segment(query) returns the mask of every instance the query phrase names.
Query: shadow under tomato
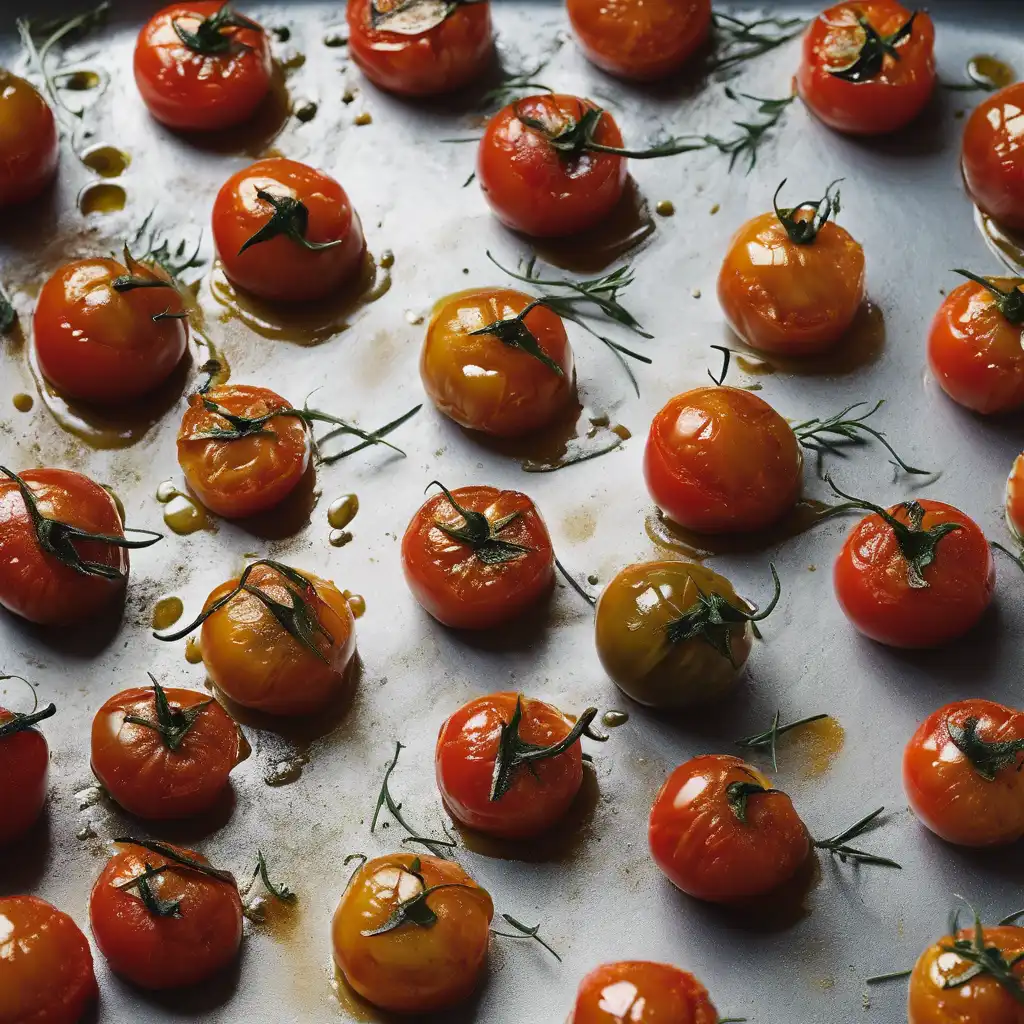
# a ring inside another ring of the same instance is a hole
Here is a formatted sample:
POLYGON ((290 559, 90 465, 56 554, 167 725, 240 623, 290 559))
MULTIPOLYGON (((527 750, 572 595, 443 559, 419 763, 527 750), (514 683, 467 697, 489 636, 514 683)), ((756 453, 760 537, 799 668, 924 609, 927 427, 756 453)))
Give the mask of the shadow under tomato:
POLYGON ((299 482, 283 501, 273 507, 255 515, 233 521, 235 525, 256 537, 266 540, 280 540, 294 536, 308 525, 321 494, 316 487, 316 471, 312 460, 299 482))
POLYGON ((489 971, 485 969, 476 990, 470 998, 458 1006, 450 1009, 433 1013, 410 1015, 390 1012, 375 1006, 363 998, 351 988, 341 971, 335 968, 333 989, 339 1005, 348 1019, 368 1024, 409 1024, 410 1020, 422 1024, 471 1024, 480 1020, 479 1005, 483 991, 488 982, 489 971))
POLYGON ((10 896, 33 891, 39 884, 50 866, 51 840, 51 826, 49 806, 47 804, 38 820, 25 836, 16 842, 0 849, 0 896, 10 896))
MULTIPOLYGON (((49 186, 36 198, 26 203, 19 203, 4 208, 3 239, 5 247, 28 251, 37 258, 42 241, 56 238, 60 232, 61 220, 61 204, 56 185, 59 171, 49 186)), ((16 282, 7 279, 4 284, 12 288, 16 282)))
POLYGON ((543 643, 546 634, 551 624, 551 607, 553 602, 554 586, 552 589, 521 615, 509 622, 487 629, 477 630, 463 629, 450 631, 465 644, 477 650, 499 653, 533 650, 543 643))
MULTIPOLYGON (((921 112, 906 126, 888 134, 868 136, 846 135, 843 140, 858 148, 895 157, 922 161, 947 150, 949 146, 949 133, 946 126, 945 112, 955 101, 942 86, 936 83, 936 87, 921 112)), ((824 130, 834 135, 831 129, 823 126, 824 130)))
POLYGON ((114 640, 121 628, 125 605, 127 588, 123 588, 103 609, 81 621, 67 625, 37 625, 12 615, 12 620, 16 627, 27 630, 37 640, 53 650, 73 657, 92 658, 103 652, 114 640))
POLYGON ((243 949, 230 966, 208 981, 185 988, 162 991, 154 991, 138 987, 114 974, 118 984, 130 991, 135 999, 158 1006, 172 1016, 195 1020, 198 1015, 209 1013, 223 1006, 233 998, 239 986, 241 970, 240 965, 241 956, 245 955, 243 939, 243 949))
MULTIPOLYGON (((962 893, 970 902, 976 902, 987 888, 993 884, 994 879, 1019 885, 1021 874, 1021 857, 1024 850, 1024 839, 1001 846, 976 848, 960 846, 946 842, 915 820, 914 825, 921 835, 921 840, 928 848, 929 855, 928 865, 934 881, 936 875, 948 879, 948 884, 940 887, 951 893, 962 893), (964 892, 965 886, 977 886, 973 891, 964 892), (965 884, 965 877, 971 880, 965 884)), ((1016 911, 1023 901, 1019 900, 1016 906, 1001 908, 998 916, 1016 911)))
POLYGON ((124 811, 108 796, 111 808, 122 816, 129 831, 136 835, 148 833, 170 842, 190 847, 207 839, 227 826, 233 814, 236 803, 236 795, 230 779, 226 786, 222 789, 213 805, 203 813, 186 818, 157 820, 139 818, 124 811))

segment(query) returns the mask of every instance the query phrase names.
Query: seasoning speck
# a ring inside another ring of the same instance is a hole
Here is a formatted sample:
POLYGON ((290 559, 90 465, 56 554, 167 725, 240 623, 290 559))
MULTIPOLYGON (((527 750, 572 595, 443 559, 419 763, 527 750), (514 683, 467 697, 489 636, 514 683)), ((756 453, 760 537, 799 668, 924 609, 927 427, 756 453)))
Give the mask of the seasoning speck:
POLYGON ((90 823, 88 823, 77 831, 76 838, 80 841, 84 841, 98 837, 94 826, 90 823))
POLYGON ((674 204, 668 200, 662 200, 657 203, 655 207, 657 214, 663 217, 673 217, 676 211, 674 204))
POLYGON ((271 29, 272 32, 277 40, 281 42, 286 42, 290 40, 291 36, 290 28, 286 26, 279 26, 271 29))
POLYGON ((348 38, 342 30, 333 30, 323 37, 323 42, 325 46, 333 48, 343 47, 348 44, 348 38))
POLYGON ((395 262, 395 257, 393 251, 389 249, 382 250, 382 252, 378 262, 380 267, 385 269, 393 267, 395 262))
POLYGON ((424 322, 424 318, 423 314, 408 310, 405 314, 405 318, 410 325, 419 325, 424 322))
POLYGON ((702 293, 700 288, 693 288, 691 292, 693 298, 698 299, 700 298, 702 293))
POLYGON ((365 126, 372 123, 372 115, 368 112, 363 112, 356 116, 353 123, 358 126, 365 126))
POLYGON ((342 102, 347 105, 352 103, 355 99, 356 93, 351 89, 346 89, 342 96, 342 102))
POLYGON ((710 215, 715 215, 719 212, 721 207, 719 203, 714 203, 709 211, 710 215))
POLYGON ((294 108, 294 115, 300 122, 307 123, 313 119, 317 113, 318 107, 316 103, 311 101, 302 101, 294 108))

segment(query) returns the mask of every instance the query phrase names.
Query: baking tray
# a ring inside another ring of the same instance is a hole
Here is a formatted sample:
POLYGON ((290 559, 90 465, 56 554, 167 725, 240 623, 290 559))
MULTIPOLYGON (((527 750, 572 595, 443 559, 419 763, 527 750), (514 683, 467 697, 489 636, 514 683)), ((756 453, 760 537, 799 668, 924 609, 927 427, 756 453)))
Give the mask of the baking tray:
MULTIPOLYGON (((832 597, 829 567, 848 525, 836 520, 767 550, 712 558, 747 596, 764 597, 769 559, 777 561, 786 592, 752 658, 748 682, 719 709, 674 720, 628 703, 605 677, 595 656, 590 609, 562 585, 543 614, 495 636, 464 636, 442 629, 417 607, 402 581, 397 541, 431 479, 522 488, 536 498, 564 563, 603 582, 627 562, 662 556, 644 527, 651 510, 640 472, 643 438, 653 413, 673 394, 706 381, 710 345, 726 338, 714 291, 718 263, 738 223, 765 209, 782 177, 809 195, 844 176, 842 222, 866 247, 868 291, 884 322, 885 346, 873 362, 818 374, 758 376, 762 395, 788 416, 803 419, 861 400, 889 399, 876 421, 913 462, 943 471, 925 492, 963 507, 994 538, 1003 537, 1002 484, 1021 443, 1020 423, 978 419, 948 402, 925 371, 924 333, 956 266, 998 272, 958 179, 959 120, 980 94, 939 90, 922 120, 894 139, 862 141, 835 136, 794 103, 748 175, 711 152, 631 165, 643 196, 676 204, 635 257, 636 279, 626 301, 653 335, 637 398, 606 350, 571 327, 584 400, 636 434, 613 455, 547 475, 525 475, 515 460, 480 445, 427 406, 396 438, 409 455, 403 461, 376 450, 321 471, 310 524, 293 537, 264 538, 226 522, 135 554, 124 619, 52 636, 0 615, 0 669, 27 676, 61 712, 44 726, 53 752, 47 819, 22 851, 0 860, 0 894, 29 891, 53 901, 86 927, 88 894, 113 834, 144 831, 97 793, 88 765, 89 721, 103 700, 153 673, 167 685, 202 686, 203 668, 186 662, 184 645, 152 641, 149 621, 159 598, 178 595, 191 616, 214 586, 237 573, 247 552, 268 555, 331 578, 367 600, 357 631, 362 673, 348 713, 309 729, 245 723, 254 754, 233 773, 233 812, 161 834, 200 847, 215 863, 242 872, 259 846, 301 897, 293 913, 248 934, 236 972, 176 997, 146 997, 112 976, 97 955, 102 1021, 257 1021, 275 1024, 368 1018, 334 993, 328 923, 347 879, 344 855, 394 850, 399 829, 368 831, 380 778, 397 740, 406 745, 391 785, 417 827, 436 835, 443 824, 431 759, 439 723, 472 695, 515 687, 575 712, 590 704, 631 714, 595 754, 595 772, 571 829, 524 861, 460 850, 459 857, 505 911, 541 929, 563 958, 559 964, 534 943, 494 939, 488 977, 476 1001, 444 1020, 552 1024, 567 1016, 579 978, 601 961, 646 957, 684 965, 707 983, 721 1013, 767 1024, 904 1021, 902 985, 866 992, 864 977, 908 965, 941 931, 954 892, 972 898, 990 919, 1021 904, 1020 850, 975 854, 944 845, 911 819, 898 779, 902 747, 918 721, 943 701, 975 695, 1018 704, 1024 610, 1019 576, 1002 562, 995 606, 968 639, 936 652, 899 653, 859 638, 832 597), (824 760, 807 747, 784 750, 777 778, 818 835, 884 803, 890 816, 871 847, 902 862, 902 872, 825 863, 795 922, 741 921, 679 895, 647 856, 646 819, 654 792, 674 765, 764 727, 778 708, 787 719, 828 710, 846 730, 842 749, 824 760), (330 546, 327 506, 349 491, 361 498, 348 546, 330 546), (270 788, 263 779, 284 766, 292 784, 270 788)), ((316 347, 267 338, 235 319, 222 322, 203 283, 207 330, 238 380, 269 384, 296 403, 315 387, 317 404, 372 427, 420 402, 418 320, 439 297, 468 285, 503 281, 485 251, 510 265, 530 250, 496 223, 469 176, 474 148, 439 141, 474 131, 473 112, 434 103, 413 105, 376 91, 324 37, 344 23, 341 4, 252 4, 245 9, 268 26, 289 26, 291 41, 277 44, 291 97, 320 104, 312 122, 289 119, 277 136, 214 152, 189 145, 149 120, 129 70, 136 31, 155 4, 118 4, 109 26, 70 51, 110 79, 83 121, 94 143, 113 143, 130 153, 124 211, 82 217, 76 198, 97 176, 65 152, 53 204, 0 226, 0 273, 27 325, 36 289, 61 260, 118 248, 144 221, 170 241, 188 240, 209 260, 208 214, 219 184, 266 145, 337 175, 362 216, 372 253, 394 252, 391 288, 350 316, 348 329, 316 347)), ((181 480, 173 450, 181 399, 132 446, 98 451, 61 428, 40 401, 23 349, 6 340, 0 374, 0 451, 4 464, 72 467, 116 488, 132 525, 160 529, 159 483, 181 480), (14 412, 14 394, 36 396, 31 413, 14 412)), ((542 81, 609 104, 632 141, 668 131, 723 131, 739 112, 718 80, 647 91, 619 84, 589 66, 570 40, 559 4, 508 0, 493 5, 506 62, 524 69, 547 55, 542 81)), ((941 78, 961 82, 970 56, 990 51, 1024 72, 1024 24, 1018 2, 932 2, 941 78)), ((887 503, 917 492, 879 457, 866 456, 837 467, 845 487, 887 503)), ((733 87, 760 96, 786 95, 798 56, 797 41, 742 67, 733 87)), ((18 66, 15 36, 6 35, 2 57, 18 66)), ((806 5, 773 5, 773 14, 812 14, 806 5)), ((825 498, 825 487, 808 466, 808 493, 825 498)), ((67 11, 66 5, 41 3, 33 13, 67 11)))

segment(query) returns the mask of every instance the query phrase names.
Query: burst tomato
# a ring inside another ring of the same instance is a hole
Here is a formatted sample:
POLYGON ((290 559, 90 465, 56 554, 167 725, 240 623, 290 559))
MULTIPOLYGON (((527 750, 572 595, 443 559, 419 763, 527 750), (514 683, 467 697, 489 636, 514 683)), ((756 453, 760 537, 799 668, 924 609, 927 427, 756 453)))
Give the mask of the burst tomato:
POLYGON ((601 965, 585 977, 580 984, 574 1008, 567 1024, 717 1024, 719 1017, 706 989, 693 975, 669 964, 638 961, 625 961, 601 965))
POLYGON ((973 111, 965 129, 962 148, 962 168, 967 189, 976 204, 1001 225, 1011 229, 1024 231, 1024 82, 1017 82, 1006 87, 983 100, 973 111))
POLYGON ((0 817, 0 849, 22 838, 39 819, 46 801, 49 754, 48 744, 42 733, 32 726, 55 713, 52 704, 42 711, 26 715, 16 714, 0 706, 0 790, 6 794, 4 811, 0 817))
POLYGON ((1014 462, 1007 481, 1005 505, 1008 528, 1019 543, 1024 544, 1024 452, 1014 462))
POLYGON ((478 983, 486 959, 493 908, 491 897, 456 864, 432 856, 401 853, 369 860, 352 877, 335 913, 332 928, 334 962, 349 984, 361 996, 382 1009, 404 1013, 421 1013, 447 1009, 469 998, 478 983), (419 924, 430 912, 431 925, 419 924), (403 914, 397 925, 392 924, 396 913, 403 914), (402 913, 412 907, 414 916, 402 913))
POLYGON ((28 82, 4 69, 0 69, 0 207, 24 203, 36 198, 52 181, 56 173, 59 157, 59 140, 52 111, 38 91, 28 82))
POLYGON ((277 157, 260 160, 235 174, 220 188, 213 207, 212 226, 215 245, 227 278, 245 291, 269 301, 300 302, 326 298, 359 274, 365 257, 365 243, 361 223, 341 185, 334 178, 297 161, 277 157))

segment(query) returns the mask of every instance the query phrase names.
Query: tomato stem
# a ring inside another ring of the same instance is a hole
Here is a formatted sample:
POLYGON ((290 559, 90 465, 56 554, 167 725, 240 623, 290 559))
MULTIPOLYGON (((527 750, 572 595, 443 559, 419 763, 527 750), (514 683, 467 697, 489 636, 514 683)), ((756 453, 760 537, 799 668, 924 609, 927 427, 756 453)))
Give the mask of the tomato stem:
POLYGON ((862 83, 875 78, 883 69, 885 56, 889 56, 896 61, 901 60, 897 47, 912 34, 915 19, 920 12, 916 10, 911 13, 909 18, 896 32, 884 37, 879 34, 864 14, 858 12, 856 19, 865 36, 864 41, 856 57, 850 64, 838 68, 826 67, 825 70, 833 77, 853 83, 862 83))
MULTIPOLYGON (((979 776, 983 779, 990 782, 995 780, 999 772, 1016 764, 1018 757, 1024 750, 1024 739, 1009 741, 986 741, 978 735, 979 718, 972 716, 967 717, 962 724, 953 721, 952 716, 947 716, 945 723, 950 739, 957 748, 967 759, 979 776)), ((1024 770, 1024 761, 1017 770, 1024 770)))
POLYGON ((343 243, 345 239, 341 238, 326 242, 312 242, 305 236, 308 229, 309 210, 302 201, 292 196, 276 196, 262 188, 257 188, 256 193, 257 197, 270 205, 274 211, 266 223, 241 246, 238 252, 239 256, 251 247, 280 236, 288 238, 306 250, 317 252, 333 248, 343 243))
POLYGON ((1024 984, 1014 972, 1015 965, 1024 959, 1024 951, 1007 959, 999 947, 985 945, 984 931, 978 912, 965 900, 964 902, 971 911, 974 919, 974 929, 972 938, 959 938, 959 909, 955 909, 950 916, 948 932, 953 944, 943 948, 971 965, 958 974, 944 973, 940 987, 944 989, 959 988, 981 975, 989 975, 1019 1003, 1024 1003, 1024 984))
POLYGON ((534 550, 522 544, 505 541, 498 534, 521 516, 521 511, 516 511, 492 523, 483 513, 463 508, 447 488, 437 480, 427 485, 426 491, 435 486, 440 489, 453 509, 465 522, 461 527, 455 527, 435 519, 433 524, 448 536, 470 546, 477 559, 488 566, 497 565, 517 560, 534 550))
POLYGON ((138 716, 126 715, 123 721, 145 727, 157 732, 166 748, 173 752, 179 750, 189 732, 202 712, 215 701, 211 698, 186 709, 172 708, 162 687, 151 673, 147 673, 153 685, 155 709, 157 718, 155 722, 138 716))
POLYGON ((4 740, 17 733, 31 729, 39 723, 55 715, 57 710, 56 705, 51 703, 40 709, 25 714, 15 713, 9 721, 0 722, 0 741, 4 740))
POLYGON ((226 30, 237 28, 247 29, 262 33, 262 29, 259 24, 239 14, 232 9, 229 3, 224 3, 214 14, 200 22, 194 32, 183 28, 180 19, 172 19, 172 26, 176 34, 184 46, 193 52, 212 56, 229 54, 251 49, 248 45, 236 39, 233 33, 229 34, 226 30))
POLYGON ((994 298, 994 304, 1006 320, 1015 325, 1024 324, 1024 290, 1015 285, 1010 291, 1005 291, 996 286, 992 281, 961 268, 955 268, 953 272, 962 276, 986 289, 994 298))
POLYGON ((778 196, 788 179, 783 179, 773 197, 773 205, 776 215, 794 244, 801 245, 813 244, 819 232, 826 222, 840 213, 840 192, 836 187, 844 178, 833 180, 827 187, 822 199, 803 201, 791 208, 780 208, 778 204, 778 196), (811 211, 812 217, 798 219, 795 215, 804 210, 811 211))

